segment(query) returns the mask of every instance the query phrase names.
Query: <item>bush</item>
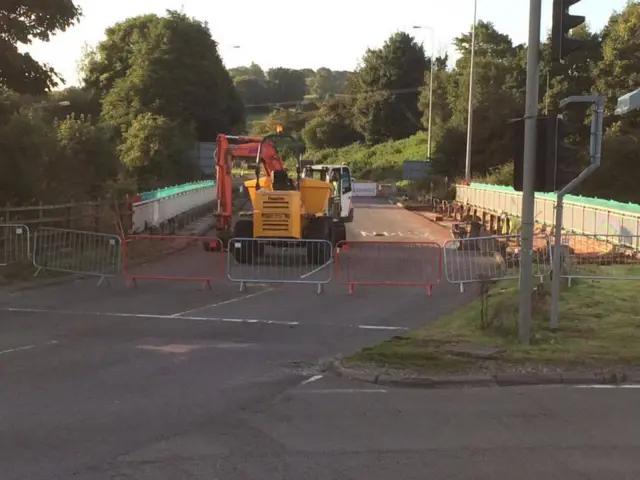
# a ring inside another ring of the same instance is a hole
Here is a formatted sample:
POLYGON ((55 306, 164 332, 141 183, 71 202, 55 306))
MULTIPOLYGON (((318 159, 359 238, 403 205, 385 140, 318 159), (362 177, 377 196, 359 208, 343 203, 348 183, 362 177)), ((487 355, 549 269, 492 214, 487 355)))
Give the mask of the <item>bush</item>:
POLYGON ((348 163, 354 176, 358 178, 378 181, 397 180, 402 179, 402 164, 404 160, 417 160, 426 158, 427 150, 427 136, 423 133, 419 133, 409 138, 397 141, 390 141, 373 146, 367 146, 361 143, 356 143, 340 149, 326 149, 312 152, 307 156, 316 163, 325 164, 348 163))

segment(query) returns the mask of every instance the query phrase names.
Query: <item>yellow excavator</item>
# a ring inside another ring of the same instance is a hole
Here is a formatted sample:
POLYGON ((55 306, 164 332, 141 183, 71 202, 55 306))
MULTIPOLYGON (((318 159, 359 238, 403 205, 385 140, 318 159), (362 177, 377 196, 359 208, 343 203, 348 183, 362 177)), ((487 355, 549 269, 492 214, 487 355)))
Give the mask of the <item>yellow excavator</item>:
POLYGON ((324 264, 330 260, 334 246, 346 238, 346 227, 339 215, 329 215, 328 203, 333 187, 325 181, 301 177, 304 146, 291 136, 283 134, 280 126, 277 133, 261 137, 218 135, 215 156, 218 209, 217 214, 217 234, 225 246, 229 247, 236 261, 240 263, 252 263, 255 258, 263 255, 265 244, 292 247, 292 240, 322 240, 326 242, 300 242, 298 246, 307 248, 307 262, 315 264, 324 264), (231 206, 231 191, 232 167, 234 158, 244 158, 256 155, 255 178, 244 182, 253 208, 249 218, 243 216, 233 224, 231 206), (296 153, 296 175, 292 178, 288 173, 275 145, 275 139, 292 139, 296 153), (270 242, 256 242, 251 239, 273 240, 270 242), (227 245, 231 237, 235 239, 232 245, 227 245))

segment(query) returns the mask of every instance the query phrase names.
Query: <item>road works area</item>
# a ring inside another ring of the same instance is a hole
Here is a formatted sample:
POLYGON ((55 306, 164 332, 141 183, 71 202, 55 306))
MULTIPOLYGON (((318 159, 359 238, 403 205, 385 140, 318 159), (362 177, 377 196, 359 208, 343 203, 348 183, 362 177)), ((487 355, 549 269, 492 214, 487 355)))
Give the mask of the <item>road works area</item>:
MULTIPOLYGON (((328 376, 321 367, 336 354, 347 354, 430 323, 473 297, 445 281, 434 285, 429 296, 423 286, 356 286, 351 294, 347 285, 332 279, 319 295, 314 284, 248 284, 244 290, 221 275, 210 282, 211 289, 194 279, 221 259, 196 245, 147 268, 155 279, 138 279, 135 287, 118 277, 98 287, 93 279, 22 291, 0 290, 0 316, 4 333, 0 338, 1 406, 0 453, 3 480, 79 478, 90 480, 125 478, 164 480, 200 479, 344 479, 505 478, 517 470, 521 478, 638 478, 638 422, 634 413, 639 399, 637 390, 551 387, 528 389, 484 389, 429 391, 399 390, 328 376), (178 270, 185 272, 185 280, 158 279, 178 270)), ((379 242, 382 236, 365 236, 361 232, 401 232, 382 239, 399 245, 370 250, 362 272, 369 272, 377 254, 399 258, 403 242, 427 239, 437 244, 448 238, 448 231, 380 199, 357 199, 355 222, 348 225, 348 239, 379 242)), ((437 263, 420 267, 437 269, 437 263)))

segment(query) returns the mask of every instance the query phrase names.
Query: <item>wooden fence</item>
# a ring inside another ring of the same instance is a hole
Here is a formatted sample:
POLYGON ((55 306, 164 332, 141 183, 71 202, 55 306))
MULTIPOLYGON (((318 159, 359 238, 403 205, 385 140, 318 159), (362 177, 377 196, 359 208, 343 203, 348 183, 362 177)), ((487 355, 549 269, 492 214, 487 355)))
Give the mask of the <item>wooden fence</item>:
POLYGON ((23 224, 33 231, 41 226, 115 234, 130 231, 132 216, 126 202, 104 201, 61 204, 57 205, 13 206, 0 207, 0 224, 23 224))

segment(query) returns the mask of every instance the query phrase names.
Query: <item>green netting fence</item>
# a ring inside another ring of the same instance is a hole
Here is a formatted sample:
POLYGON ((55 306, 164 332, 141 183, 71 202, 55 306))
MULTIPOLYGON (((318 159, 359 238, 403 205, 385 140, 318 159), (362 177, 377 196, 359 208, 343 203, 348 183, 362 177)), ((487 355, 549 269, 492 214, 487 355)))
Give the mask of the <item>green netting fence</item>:
MULTIPOLYGON (((565 203, 579 204, 594 207, 640 215, 640 205, 631 203, 624 203, 611 200, 607 200, 576 195, 565 195, 565 203)), ((516 194, 522 194, 509 186, 503 186, 478 183, 471 183, 470 187, 494 191, 506 192, 516 194)), ((536 197, 543 198, 547 198, 555 200, 556 195, 552 193, 542 193, 536 192, 536 197)))
POLYGON ((204 180, 206 181, 201 181, 166 187, 152 191, 140 193, 141 201, 153 200, 178 194, 201 188, 215 186, 215 180, 204 180))

